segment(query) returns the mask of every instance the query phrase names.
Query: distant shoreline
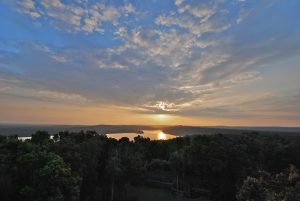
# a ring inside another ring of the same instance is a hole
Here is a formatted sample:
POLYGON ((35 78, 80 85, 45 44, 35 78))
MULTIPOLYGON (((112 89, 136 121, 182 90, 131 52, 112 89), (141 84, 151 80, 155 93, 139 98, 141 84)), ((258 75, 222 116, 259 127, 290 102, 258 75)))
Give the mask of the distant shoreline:
POLYGON ((220 126, 184 126, 182 125, 178 126, 140 125, 93 125, 89 126, 77 125, 34 125, 12 124, 4 124, 0 123, 0 135, 12 135, 25 136, 23 137, 29 136, 34 133, 38 130, 43 130, 53 134, 64 131, 75 132, 90 130, 93 130, 101 134, 126 133, 133 133, 142 134, 144 130, 161 130, 167 134, 173 134, 178 136, 191 135, 199 135, 222 134, 237 134, 254 133, 256 132, 260 134, 271 135, 269 134, 282 135, 300 135, 300 127, 242 127, 220 126))

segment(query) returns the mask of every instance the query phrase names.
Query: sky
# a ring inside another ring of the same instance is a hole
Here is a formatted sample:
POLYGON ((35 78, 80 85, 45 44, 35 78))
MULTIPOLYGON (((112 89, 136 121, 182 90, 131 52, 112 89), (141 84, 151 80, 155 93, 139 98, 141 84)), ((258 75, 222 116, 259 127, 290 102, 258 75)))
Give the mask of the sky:
POLYGON ((0 0, 0 122, 5 123, 56 124, 143 124, 186 125, 271 126, 300 126, 300 0, 160 0, 107 0, 103 1, 89 0, 0 0))

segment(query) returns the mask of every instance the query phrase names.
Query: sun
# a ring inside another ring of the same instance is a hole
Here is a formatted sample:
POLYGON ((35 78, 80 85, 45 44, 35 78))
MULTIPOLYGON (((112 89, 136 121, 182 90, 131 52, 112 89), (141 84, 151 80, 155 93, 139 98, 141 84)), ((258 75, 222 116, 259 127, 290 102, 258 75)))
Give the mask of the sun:
POLYGON ((156 114, 152 115, 153 120, 157 122, 159 124, 164 124, 172 120, 172 119, 171 115, 167 114, 156 114))
POLYGON ((162 132, 159 132, 157 138, 158 136, 158 140, 166 140, 167 138, 166 134, 162 132))
POLYGON ((156 117, 157 120, 160 121, 164 121, 168 119, 168 115, 164 114, 157 114, 156 117))

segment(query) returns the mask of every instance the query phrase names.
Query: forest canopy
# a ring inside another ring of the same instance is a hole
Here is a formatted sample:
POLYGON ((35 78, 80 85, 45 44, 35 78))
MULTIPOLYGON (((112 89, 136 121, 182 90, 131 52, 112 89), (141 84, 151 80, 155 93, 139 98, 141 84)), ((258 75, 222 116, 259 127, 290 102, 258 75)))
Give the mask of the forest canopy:
POLYGON ((44 131, 37 131, 30 140, 21 141, 15 136, 0 136, 0 201, 39 200, 92 201, 96 200, 125 201, 141 200, 138 194, 130 193, 128 189, 143 186, 160 189, 170 192, 180 200, 194 199, 205 200, 226 200, 250 201, 276 200, 295 201, 300 200, 300 137, 266 136, 254 133, 241 135, 203 135, 180 137, 168 140, 152 140, 138 136, 132 141, 125 137, 118 140, 101 135, 94 131, 84 131, 73 133, 67 131, 56 133, 51 140, 50 135, 44 131))

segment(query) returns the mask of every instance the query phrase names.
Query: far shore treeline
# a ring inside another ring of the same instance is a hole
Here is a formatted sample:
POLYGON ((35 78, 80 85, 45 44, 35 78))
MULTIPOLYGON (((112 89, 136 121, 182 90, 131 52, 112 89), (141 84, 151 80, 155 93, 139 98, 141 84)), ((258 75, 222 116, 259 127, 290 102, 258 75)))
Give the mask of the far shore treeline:
MULTIPOLYGON (((151 140, 137 135, 132 142, 126 137, 117 140, 98 133, 94 131, 65 132, 57 132, 50 140, 50 134, 44 131, 36 131, 30 140, 20 141, 17 135, 0 136, 0 201, 7 201, 107 201, 139 201, 150 200, 143 195, 146 191, 155 192, 162 192, 171 197, 167 199, 186 201, 192 200, 231 201, 300 201, 300 136, 261 135, 257 133, 251 133, 240 135, 219 134, 209 135, 197 135, 181 137, 168 140, 151 140), (140 191, 141 187, 145 191, 140 191)), ((160 201, 159 194, 157 193, 154 201, 160 201)))

